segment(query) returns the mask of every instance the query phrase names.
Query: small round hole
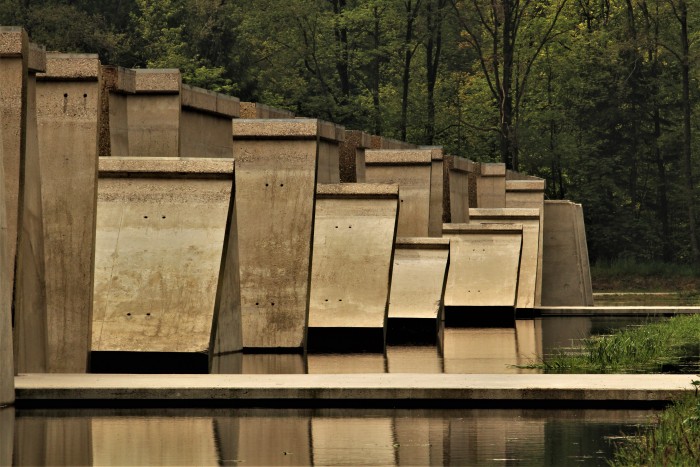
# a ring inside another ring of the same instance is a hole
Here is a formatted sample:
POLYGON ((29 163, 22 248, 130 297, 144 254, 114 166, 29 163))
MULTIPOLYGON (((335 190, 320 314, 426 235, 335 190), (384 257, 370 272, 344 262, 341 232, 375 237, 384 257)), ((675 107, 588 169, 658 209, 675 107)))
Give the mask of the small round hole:
POLYGON ((347 228, 351 229, 353 227, 351 225, 347 228))
POLYGON ((148 216, 147 215, 142 217, 145 219, 148 219, 148 216))
POLYGON ((256 302, 255 305, 258 306, 259 306, 259 302, 256 302))
POLYGON ((166 219, 166 216, 162 216, 162 219, 166 219))
POLYGON ((84 98, 87 98, 87 94, 85 92, 83 95, 84 98))
POLYGON ((325 302, 328 302, 329 300, 330 299, 325 299, 325 302))
POLYGON ((145 314, 147 315, 145 316, 149 316, 152 314, 149 312, 145 314))
POLYGON ((280 184, 280 187, 283 187, 284 185, 285 184, 280 184))
POLYGON ((273 302, 271 302, 271 306, 274 306, 276 304, 273 302))
POLYGON ((339 226, 335 226, 336 229, 340 227, 339 226))
POLYGON ((337 300, 340 302, 342 302, 342 299, 337 300))
POLYGON ((270 185, 267 183, 264 185, 267 187, 270 185))
POLYGON ((68 96, 68 94, 66 93, 64 93, 64 98, 67 98, 68 96))
POLYGON ((131 316, 131 313, 126 313, 127 316, 131 316))

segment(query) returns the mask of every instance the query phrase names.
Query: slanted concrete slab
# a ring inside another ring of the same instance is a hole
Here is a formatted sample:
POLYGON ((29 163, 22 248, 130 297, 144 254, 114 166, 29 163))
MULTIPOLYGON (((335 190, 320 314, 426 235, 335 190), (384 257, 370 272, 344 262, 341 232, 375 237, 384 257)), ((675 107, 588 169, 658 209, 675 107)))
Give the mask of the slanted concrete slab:
POLYGON ((504 309, 514 310, 518 285, 518 278, 523 230, 522 224, 444 224, 443 229, 443 237, 450 239, 450 262, 447 285, 445 294, 446 324, 449 324, 451 310, 455 311, 454 318, 466 311, 470 313, 489 313, 483 308, 504 309))
POLYGON ((593 306, 593 299, 589 263, 582 207, 578 204, 566 200, 562 201, 544 201, 544 223, 542 289, 542 306, 593 306))
POLYGON ((443 215, 443 152, 442 147, 430 146, 421 146, 421 149, 431 149, 431 173, 430 196, 430 202, 429 223, 428 236, 433 237, 441 237, 442 233, 443 215))
POLYGON ((398 184, 400 188, 400 206, 397 236, 404 237, 429 237, 431 196, 430 192, 432 177, 431 173, 432 151, 428 149, 412 149, 410 150, 367 150, 365 154, 366 170, 366 182, 371 183, 385 183, 398 184))
POLYGON ((476 175, 479 169, 478 164, 467 159, 455 156, 446 156, 444 167, 444 185, 446 188, 443 195, 444 201, 443 205, 445 212, 443 219, 448 223, 469 223, 470 196, 475 195, 476 183, 476 175))
POLYGON ((179 157, 187 157, 230 158, 232 154, 231 119, 239 117, 239 100, 234 98, 200 88, 183 85, 181 91, 181 105, 179 145, 179 157))
POLYGON ((354 130, 345 130, 345 141, 340 144, 340 182, 347 183, 365 183, 365 150, 371 148, 371 135, 362 131, 354 130))
POLYGON ((166 352, 211 354, 236 351, 241 349, 237 257, 237 235, 233 189, 233 161, 228 159, 121 158, 100 158, 98 197, 94 317, 92 347, 94 359, 95 352, 166 352))
POLYGON ((244 227, 239 232, 240 251, 241 297, 244 347, 261 348, 303 348, 305 328, 307 319, 316 179, 319 155, 319 139, 335 139, 335 126, 311 119, 289 119, 267 120, 237 119, 233 121, 234 158, 237 162, 236 178, 239 224, 244 227))
POLYGON ((471 210, 471 222, 477 224, 502 224, 517 223, 523 225, 523 240, 520 261, 516 304, 516 308, 531 309, 539 305, 537 300, 541 292, 541 283, 538 279, 541 270, 540 209, 518 209, 514 208, 498 209, 486 209, 478 208, 471 210))
POLYGON ((276 119, 280 118, 289 119, 296 117, 293 112, 268 106, 264 104, 252 102, 240 102, 240 118, 247 119, 276 119))
POLYGON ((43 175, 42 182, 43 213, 48 334, 48 372, 83 373, 87 371, 92 337, 92 310, 93 302, 95 227, 97 196, 97 148, 100 114, 100 63, 97 55, 48 53, 47 58, 47 71, 37 75, 37 117, 40 155, 43 175))
POLYGON ((482 208, 502 208, 506 207, 506 171, 505 164, 501 163, 480 163, 480 175, 477 180, 477 207, 482 208))
POLYGON ((385 328, 390 289, 394 241, 396 234, 399 188, 395 185, 365 184, 332 184, 317 186, 309 310, 307 349, 311 351, 334 349, 383 350, 385 341, 385 328))
POLYGON ((391 294, 388 317, 388 339, 390 343, 405 341, 435 343, 442 323, 444 296, 449 260, 450 240, 441 238, 396 238, 392 278, 391 294))

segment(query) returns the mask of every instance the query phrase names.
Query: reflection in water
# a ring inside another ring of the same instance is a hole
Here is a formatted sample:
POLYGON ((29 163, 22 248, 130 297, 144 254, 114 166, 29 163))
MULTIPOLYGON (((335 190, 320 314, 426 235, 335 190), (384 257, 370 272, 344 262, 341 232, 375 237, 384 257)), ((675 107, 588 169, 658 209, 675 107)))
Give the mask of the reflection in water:
POLYGON ((13 413, 1 411, 2 429, 0 460, 7 466, 10 459, 16 464, 46 465, 250 465, 462 465, 506 464, 524 465, 605 465, 605 459, 610 458, 613 447, 607 438, 634 433, 638 424, 647 422, 654 413, 649 411, 586 410, 406 409, 397 410, 385 409, 114 409, 40 410, 18 410, 15 420, 14 451, 7 439, 13 413))
POLYGON ((433 346, 388 346, 386 353, 388 373, 443 373, 443 359, 437 347, 433 346))
POLYGON ((309 374, 378 373, 386 373, 386 358, 384 354, 378 353, 349 353, 347 354, 307 354, 307 366, 309 374))
POLYGON ((0 466, 12 465, 14 436, 15 414, 15 409, 12 407, 6 407, 4 408, 0 408, 0 466))

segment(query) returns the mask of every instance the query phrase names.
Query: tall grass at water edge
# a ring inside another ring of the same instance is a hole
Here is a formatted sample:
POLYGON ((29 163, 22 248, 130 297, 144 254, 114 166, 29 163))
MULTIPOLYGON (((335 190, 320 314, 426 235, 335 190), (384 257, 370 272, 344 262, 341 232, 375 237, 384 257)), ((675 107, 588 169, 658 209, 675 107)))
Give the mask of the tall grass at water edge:
POLYGON ((620 259, 611 261, 599 261, 591 266, 591 275, 594 292, 612 291, 621 292, 673 292, 696 295, 700 292, 700 266, 689 264, 680 264, 649 261, 642 262, 632 259, 620 259))

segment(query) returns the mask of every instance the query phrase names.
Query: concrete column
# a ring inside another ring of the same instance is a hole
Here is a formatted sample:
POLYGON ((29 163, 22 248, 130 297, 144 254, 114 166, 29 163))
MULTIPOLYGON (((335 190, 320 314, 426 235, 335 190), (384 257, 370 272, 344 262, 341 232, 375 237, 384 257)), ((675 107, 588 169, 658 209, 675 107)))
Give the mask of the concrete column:
POLYGON ((295 117, 294 113, 290 111, 271 107, 264 104, 251 102, 240 102, 240 118, 247 119, 290 119, 295 117))
POLYGON ((329 135, 334 135, 331 137, 321 137, 318 142, 318 150, 319 154, 318 159, 317 183, 322 184, 331 184, 340 183, 340 166, 339 143, 343 142, 345 138, 345 128, 328 122, 320 122, 328 128, 329 135))
POLYGON ((191 86, 182 85, 181 95, 180 135, 179 157, 217 157, 230 158, 232 154, 231 119, 239 117, 239 99, 191 86))
POLYGON ((400 188, 400 204, 397 236, 404 237, 429 237, 432 175, 431 177, 432 151, 428 149, 414 149, 412 150, 368 150, 365 155, 366 161, 366 179, 368 183, 385 183, 398 184, 400 188))
POLYGON ((506 171, 505 164, 499 163, 480 163, 480 172, 477 183, 477 207, 482 208, 502 208, 506 207, 506 171))
POLYGON ((347 183, 365 183, 365 150, 371 148, 371 136, 367 133, 355 130, 345 130, 345 140, 340 146, 340 182, 347 183))
POLYGON ((48 53, 46 73, 38 74, 37 91, 39 150, 43 174, 42 191, 48 334, 48 372, 86 373, 88 368, 91 339, 94 269, 95 221, 97 190, 97 146, 100 123, 100 63, 97 55, 48 53))
POLYGON ((127 104, 128 96, 135 93, 135 74, 133 70, 111 66, 102 66, 101 73, 102 78, 101 121, 99 148, 99 156, 129 157, 129 128, 127 104))
POLYGON ((395 185, 363 184, 318 185, 315 216, 307 347, 309 351, 338 350, 367 350, 384 351, 385 334, 393 258, 393 245, 396 233, 399 188, 395 185))
MULTIPOLYGON (((8 227, 5 212, 6 208, 4 184, 5 180, 4 173, 4 164, 0 162, 0 417, 8 417, 10 409, 2 409, 3 406, 13 404, 15 399, 14 378, 15 374, 14 367, 12 328, 12 291, 13 285, 9 274, 11 259, 8 254, 9 247, 8 242, 8 227)), ((0 457, 0 464, 7 465, 11 464, 12 458, 11 452, 12 437, 7 445, 6 434, 2 432, 0 446, 9 446, 10 450, 9 458, 5 456, 0 457), (4 464, 3 461, 9 461, 4 464)), ((4 161, 3 154, 3 125, 0 125, 0 161, 4 161)), ((11 417, 12 424, 14 424, 14 416, 11 417)), ((0 66, 3 61, 0 57, 0 66)), ((8 421, 4 418, 3 423, 8 421)), ((12 429, 7 430, 12 433, 12 429)))
POLYGON ((431 173, 430 196, 430 204, 429 221, 428 236, 433 237, 442 237, 443 211, 443 152, 442 147, 437 147, 421 146, 421 149, 431 149, 431 173))

